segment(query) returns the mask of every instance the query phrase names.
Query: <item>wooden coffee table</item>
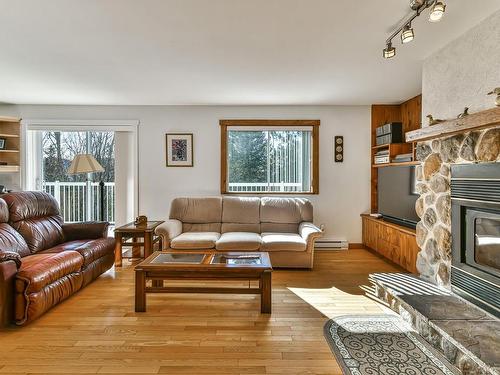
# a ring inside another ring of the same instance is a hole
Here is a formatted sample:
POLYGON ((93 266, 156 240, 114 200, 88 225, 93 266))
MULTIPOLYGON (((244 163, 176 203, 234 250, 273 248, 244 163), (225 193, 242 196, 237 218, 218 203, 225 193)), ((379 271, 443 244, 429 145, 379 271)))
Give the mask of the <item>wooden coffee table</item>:
POLYGON ((135 267, 135 312, 146 312, 146 293, 221 293, 244 294, 261 294, 261 313, 271 313, 271 280, 272 268, 268 252, 231 252, 221 253, 206 251, 157 251, 135 267), (226 287, 168 287, 168 280, 203 280, 236 281, 259 280, 259 287, 238 288, 226 287), (152 281, 151 286, 147 286, 148 279, 152 281))

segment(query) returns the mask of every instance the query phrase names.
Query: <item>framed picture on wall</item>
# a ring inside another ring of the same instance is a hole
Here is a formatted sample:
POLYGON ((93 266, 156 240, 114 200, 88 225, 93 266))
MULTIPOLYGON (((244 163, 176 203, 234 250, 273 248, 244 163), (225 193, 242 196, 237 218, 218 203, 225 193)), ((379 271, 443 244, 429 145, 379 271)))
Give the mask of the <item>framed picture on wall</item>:
POLYGON ((193 167, 193 134, 191 133, 182 134, 176 133, 166 133, 166 167, 193 167))

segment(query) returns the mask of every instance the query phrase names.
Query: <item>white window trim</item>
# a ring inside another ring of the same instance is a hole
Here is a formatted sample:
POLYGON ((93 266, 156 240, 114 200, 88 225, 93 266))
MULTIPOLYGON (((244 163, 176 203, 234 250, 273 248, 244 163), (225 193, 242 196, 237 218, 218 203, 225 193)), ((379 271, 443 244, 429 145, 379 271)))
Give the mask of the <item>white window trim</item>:
POLYGON ((59 119, 55 120, 49 119, 21 119, 21 125, 25 126, 26 130, 37 130, 60 131, 77 131, 83 129, 90 131, 104 131, 108 130, 115 131, 132 131, 137 133, 137 128, 140 122, 137 120, 64 120, 59 119))

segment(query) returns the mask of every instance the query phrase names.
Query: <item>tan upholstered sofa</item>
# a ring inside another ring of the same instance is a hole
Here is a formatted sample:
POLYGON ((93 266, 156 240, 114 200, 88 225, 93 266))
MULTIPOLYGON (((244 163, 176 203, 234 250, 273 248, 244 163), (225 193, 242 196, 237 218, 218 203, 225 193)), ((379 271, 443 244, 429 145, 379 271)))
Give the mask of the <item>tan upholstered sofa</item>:
POLYGON ((178 250, 212 249, 216 251, 269 251, 273 267, 313 268, 314 241, 322 235, 322 231, 313 224, 313 208, 311 202, 305 198, 257 197, 225 197, 183 198, 176 198, 171 203, 169 219, 156 229, 156 233, 162 236, 164 248, 178 250))

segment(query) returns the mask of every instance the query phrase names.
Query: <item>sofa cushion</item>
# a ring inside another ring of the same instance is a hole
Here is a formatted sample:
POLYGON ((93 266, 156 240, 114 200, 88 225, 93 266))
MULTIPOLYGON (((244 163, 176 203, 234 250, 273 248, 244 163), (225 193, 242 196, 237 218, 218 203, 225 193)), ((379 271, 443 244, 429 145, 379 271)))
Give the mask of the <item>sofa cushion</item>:
POLYGON ((64 223, 62 226, 64 237, 65 242, 76 240, 82 240, 98 239, 102 238, 107 237, 109 224, 108 222, 102 222, 94 221, 91 222, 64 223))
POLYGON ((234 232, 250 232, 258 234, 262 233, 261 232, 261 227, 260 223, 222 223, 221 228, 221 233, 234 232))
POLYGON ((13 252, 19 254, 20 257, 24 257, 30 255, 30 251, 23 237, 8 224, 6 223, 0 223, 0 251, 13 252))
POLYGON ((306 251, 306 242, 300 235, 293 233, 262 233, 262 242, 261 251, 306 251))
POLYGON ((256 197, 223 197, 222 223, 251 223, 256 224, 260 223, 260 198, 256 197))
POLYGON ((177 219, 184 223, 220 223, 222 216, 222 197, 191 197, 187 198, 176 198, 172 201, 170 211, 170 219, 177 219))
POLYGON ((304 221, 312 221, 313 217, 313 208, 311 203, 308 199, 300 198, 267 197, 262 197, 261 202, 260 219, 262 223, 295 223, 297 224, 304 221))
POLYGON ((261 236, 258 234, 250 232, 226 232, 228 233, 223 233, 216 243, 216 249, 222 251, 254 251, 259 249, 261 245, 262 241, 261 236))
POLYGON ((261 223, 261 232, 263 233, 267 232, 278 233, 298 233, 299 227, 300 224, 296 223, 261 223))
POLYGON ((109 254, 114 253, 115 247, 115 238, 98 238, 100 239, 86 240, 77 240, 66 242, 49 249, 40 252, 40 254, 49 253, 59 253, 65 251, 76 251, 84 258, 83 267, 87 266, 93 262, 109 254))
POLYGON ((211 249, 215 248, 216 241, 220 238, 220 234, 216 232, 186 232, 174 238, 171 242, 170 247, 174 249, 211 249))
POLYGON ((27 294, 37 292, 45 287, 70 274, 79 272, 83 264, 83 258, 77 251, 66 251, 59 253, 54 253, 36 254, 29 256, 23 258, 21 267, 16 277, 16 292, 27 294))
POLYGON ((9 224, 22 235, 26 242, 31 253, 35 253, 49 248, 63 242, 62 219, 57 202, 52 196, 46 193, 34 191, 32 192, 18 192, 6 194, 2 196, 9 208, 9 224))
POLYGON ((221 229, 221 223, 182 223, 182 232, 215 232, 220 233, 221 229))
POLYGON ((2 199, 0 197, 0 223, 8 223, 9 219, 9 211, 7 203, 2 199))

